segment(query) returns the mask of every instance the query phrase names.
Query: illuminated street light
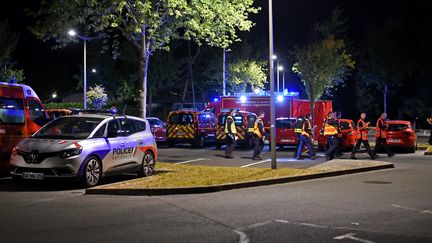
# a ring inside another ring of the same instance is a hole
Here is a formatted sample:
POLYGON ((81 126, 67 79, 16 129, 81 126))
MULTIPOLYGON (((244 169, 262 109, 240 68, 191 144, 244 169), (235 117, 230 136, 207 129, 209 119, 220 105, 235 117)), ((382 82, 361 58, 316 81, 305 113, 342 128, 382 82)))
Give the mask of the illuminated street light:
POLYGON ((277 56, 273 54, 272 56, 272 60, 276 60, 277 58, 277 56))
POLYGON ((55 92, 52 93, 52 97, 53 99, 57 98, 57 93, 55 92))
POLYGON ((94 68, 90 71, 92 71, 92 73, 96 73, 98 71, 94 68))
POLYGON ((76 35, 76 32, 73 30, 69 30, 68 33, 68 35, 72 36, 72 37, 76 35))

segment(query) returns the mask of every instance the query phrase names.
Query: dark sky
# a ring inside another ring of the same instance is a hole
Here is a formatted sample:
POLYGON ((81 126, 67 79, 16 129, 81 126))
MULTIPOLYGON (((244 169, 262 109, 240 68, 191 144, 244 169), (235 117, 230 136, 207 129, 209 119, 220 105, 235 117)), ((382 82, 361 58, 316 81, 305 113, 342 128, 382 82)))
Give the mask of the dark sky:
MULTIPOLYGON (((365 0, 361 1, 337 0, 273 0, 274 8, 274 24, 275 52, 280 56, 288 56, 288 50, 295 45, 300 45, 306 41, 314 23, 328 18, 332 10, 340 6, 344 11, 344 15, 348 20, 349 30, 348 34, 351 41, 355 42, 361 39, 367 26, 395 14, 402 14, 408 10, 410 1, 379 1, 365 0)), ((17 67, 24 69, 27 83, 34 87, 41 96, 45 96, 54 90, 61 92, 66 92, 74 89, 77 81, 73 79, 73 75, 79 74, 82 61, 82 44, 71 44, 60 50, 52 50, 49 44, 36 39, 26 28, 34 24, 33 20, 24 14, 23 8, 34 8, 39 5, 39 1, 6 1, 0 11, 0 21, 7 20, 11 28, 20 34, 19 42, 16 50, 13 54, 13 58, 17 63, 17 67)), ((256 4, 262 7, 260 13, 252 18, 257 23, 251 32, 241 35, 253 39, 257 38, 267 44, 268 37, 267 33, 268 29, 267 0, 256 0, 256 4)))

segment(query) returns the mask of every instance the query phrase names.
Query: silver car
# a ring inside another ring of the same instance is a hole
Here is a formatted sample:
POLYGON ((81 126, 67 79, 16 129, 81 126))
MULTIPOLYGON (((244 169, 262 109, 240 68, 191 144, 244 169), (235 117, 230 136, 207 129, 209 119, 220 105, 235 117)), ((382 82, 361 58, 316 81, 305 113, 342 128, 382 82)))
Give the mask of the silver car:
POLYGON ((86 185, 91 187, 97 185, 104 175, 128 172, 137 172, 142 176, 149 176, 153 174, 157 156, 157 146, 148 122, 144 119, 130 116, 115 116, 95 114, 84 114, 82 115, 64 116, 50 122, 30 137, 21 141, 14 149, 11 157, 12 177, 19 179, 33 179, 40 180, 46 178, 67 178, 76 177, 81 178, 86 185))

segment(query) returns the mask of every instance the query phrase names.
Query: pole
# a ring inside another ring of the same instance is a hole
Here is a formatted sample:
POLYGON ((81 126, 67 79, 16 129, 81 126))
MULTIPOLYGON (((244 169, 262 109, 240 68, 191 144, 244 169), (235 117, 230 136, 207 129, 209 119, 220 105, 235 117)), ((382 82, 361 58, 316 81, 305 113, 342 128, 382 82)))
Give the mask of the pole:
POLYGON ((84 100, 83 98, 84 106, 84 110, 87 110, 87 92, 86 94, 87 88, 87 80, 86 57, 86 40, 84 40, 84 53, 83 74, 83 94, 84 100))
POLYGON ((274 63, 272 60, 274 50, 273 49, 273 21, 272 4, 272 0, 268 0, 269 14, 269 47, 270 79, 270 135, 271 139, 270 143, 271 157, 271 169, 276 169, 277 165, 276 162, 276 142, 275 119, 275 101, 274 72, 274 63))
POLYGON ((226 50, 227 49, 223 48, 223 90, 222 95, 225 96, 226 96, 226 50))
POLYGON ((282 82, 282 89, 283 87, 282 92, 286 91, 285 90, 285 71, 283 71, 282 74, 283 75, 282 82))
POLYGON ((277 68, 276 66, 277 74, 277 83, 276 92, 280 93, 279 92, 280 84, 280 73, 279 66, 280 68, 280 63, 281 62, 277 61, 277 68))

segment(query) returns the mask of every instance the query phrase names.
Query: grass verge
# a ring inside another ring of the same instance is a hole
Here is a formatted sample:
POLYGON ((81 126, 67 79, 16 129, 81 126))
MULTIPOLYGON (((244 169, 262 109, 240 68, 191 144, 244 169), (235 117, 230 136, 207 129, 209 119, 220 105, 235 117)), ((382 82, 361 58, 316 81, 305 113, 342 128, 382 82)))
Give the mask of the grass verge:
POLYGON ((176 165, 165 163, 157 163, 157 173, 151 177, 140 178, 113 185, 109 188, 119 189, 124 188, 134 189, 163 188, 170 188, 193 187, 216 185, 235 183, 283 177, 313 174, 322 171, 314 169, 301 169, 285 168, 274 170, 266 168, 249 168, 229 167, 209 166, 187 165, 176 165))

